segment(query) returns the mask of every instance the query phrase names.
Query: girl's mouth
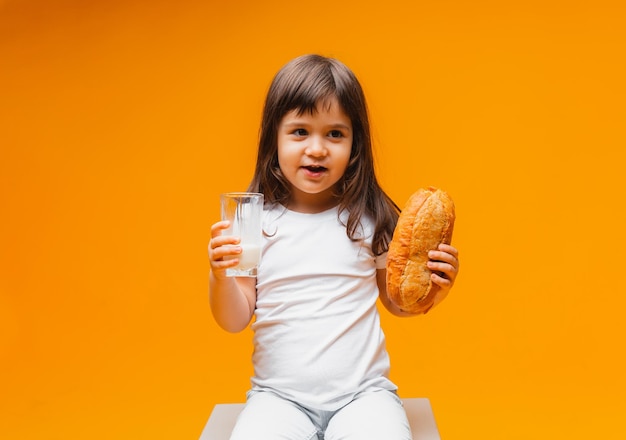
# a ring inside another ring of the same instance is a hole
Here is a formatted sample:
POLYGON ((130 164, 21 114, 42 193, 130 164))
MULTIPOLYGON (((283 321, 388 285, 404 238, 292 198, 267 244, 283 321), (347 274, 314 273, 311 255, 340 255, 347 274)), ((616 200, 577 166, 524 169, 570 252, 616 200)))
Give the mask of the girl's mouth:
POLYGON ((314 165, 309 165, 311 166, 305 166, 301 167, 307 172, 307 174, 315 176, 319 175, 327 171, 326 167, 314 165))

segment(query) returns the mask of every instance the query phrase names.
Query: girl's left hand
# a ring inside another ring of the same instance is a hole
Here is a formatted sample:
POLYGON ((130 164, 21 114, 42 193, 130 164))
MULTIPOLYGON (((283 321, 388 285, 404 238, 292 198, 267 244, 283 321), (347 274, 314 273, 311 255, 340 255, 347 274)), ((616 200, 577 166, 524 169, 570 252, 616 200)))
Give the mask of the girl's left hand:
POLYGON ((433 306, 435 306, 445 299, 455 282, 459 269, 459 254, 456 248, 447 244, 440 244, 437 250, 429 251, 428 255, 430 259, 427 264, 428 268, 432 271, 431 279, 434 284, 440 288, 436 295, 433 306))

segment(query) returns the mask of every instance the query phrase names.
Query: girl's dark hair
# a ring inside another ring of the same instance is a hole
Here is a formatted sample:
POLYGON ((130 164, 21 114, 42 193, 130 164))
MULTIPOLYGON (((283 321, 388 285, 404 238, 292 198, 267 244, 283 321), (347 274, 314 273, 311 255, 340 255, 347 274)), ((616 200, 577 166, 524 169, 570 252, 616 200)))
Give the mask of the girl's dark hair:
POLYGON ((353 142, 349 163, 343 176, 337 184, 336 189, 339 200, 339 212, 348 211, 347 234, 351 240, 358 240, 357 234, 362 216, 369 215, 373 219, 375 226, 372 248, 375 254, 379 255, 387 251, 400 211, 398 207, 379 185, 375 173, 367 105, 361 85, 351 70, 338 60, 317 55, 304 55, 289 62, 276 74, 268 92, 263 111, 256 167, 249 191, 264 193, 266 203, 276 203, 287 204, 290 194, 290 185, 281 172, 278 161, 277 133, 281 121, 285 114, 293 110, 312 113, 329 98, 335 97, 352 122, 353 130, 353 142))

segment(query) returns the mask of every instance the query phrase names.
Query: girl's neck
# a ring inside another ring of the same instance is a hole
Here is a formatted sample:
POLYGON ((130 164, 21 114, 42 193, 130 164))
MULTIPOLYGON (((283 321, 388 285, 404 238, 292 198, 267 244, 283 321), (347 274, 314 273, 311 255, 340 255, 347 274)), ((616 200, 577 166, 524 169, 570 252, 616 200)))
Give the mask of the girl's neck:
POLYGON ((339 204, 339 198, 331 194, 327 196, 320 194, 292 193, 292 194, 285 207, 292 211, 303 213, 313 214, 323 212, 332 208, 339 204))

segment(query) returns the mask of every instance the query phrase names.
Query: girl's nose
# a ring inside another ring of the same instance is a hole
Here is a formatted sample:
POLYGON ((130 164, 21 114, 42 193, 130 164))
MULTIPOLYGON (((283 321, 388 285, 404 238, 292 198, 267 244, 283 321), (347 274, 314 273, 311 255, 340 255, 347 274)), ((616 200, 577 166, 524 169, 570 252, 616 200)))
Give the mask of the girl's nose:
POLYGON ((322 139, 315 137, 311 137, 306 149, 305 150, 305 154, 309 156, 318 157, 323 157, 327 155, 327 150, 322 139))

